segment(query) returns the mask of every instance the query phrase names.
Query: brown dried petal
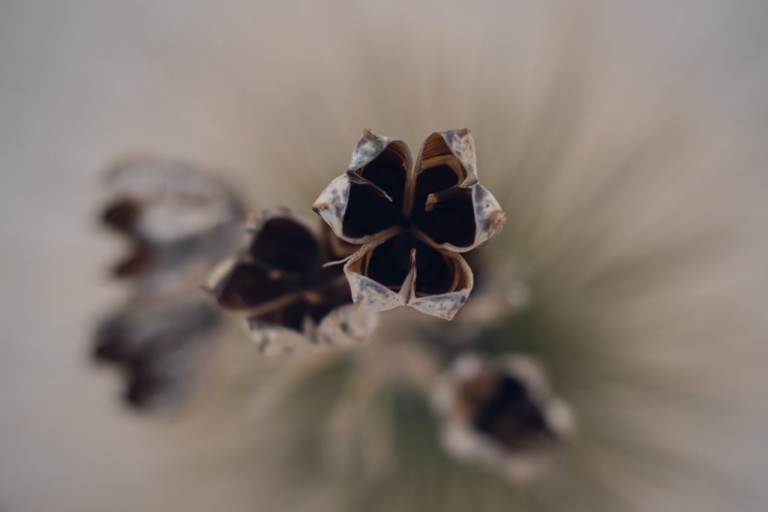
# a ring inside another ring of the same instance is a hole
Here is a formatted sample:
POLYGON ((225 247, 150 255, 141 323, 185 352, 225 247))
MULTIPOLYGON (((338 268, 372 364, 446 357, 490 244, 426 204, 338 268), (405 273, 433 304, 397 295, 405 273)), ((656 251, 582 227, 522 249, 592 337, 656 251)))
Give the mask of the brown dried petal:
POLYGON ((497 201, 487 189, 478 183, 474 140, 469 129, 436 132, 427 137, 416 160, 415 179, 413 185, 413 202, 409 209, 415 226, 430 237, 439 247, 458 252, 465 252, 475 248, 499 232, 503 226, 506 216, 497 201))
POLYGON ((310 314, 312 306, 307 299, 305 293, 298 293, 285 296, 285 300, 276 308, 271 308, 260 313, 249 315, 249 319, 275 325, 279 325, 303 333, 307 326, 307 322, 312 320, 310 314))
POLYGON ((396 224, 402 220, 404 196, 412 163, 410 152, 406 144, 402 141, 376 135, 369 130, 365 130, 363 137, 359 140, 353 152, 348 169, 344 174, 333 180, 329 186, 322 192, 313 206, 314 210, 327 222, 336 235, 350 243, 361 244, 369 242, 375 234, 396 224))
POLYGON ((239 254, 229 258, 218 265, 211 274, 206 287, 215 297, 222 308, 246 312, 251 317, 273 315, 271 322, 295 328, 299 325, 288 325, 286 310, 298 301, 305 301, 310 290, 320 284, 323 277, 334 272, 325 272, 321 265, 323 251, 313 230, 303 221, 285 209, 269 209, 257 216, 249 229, 249 233, 239 254))

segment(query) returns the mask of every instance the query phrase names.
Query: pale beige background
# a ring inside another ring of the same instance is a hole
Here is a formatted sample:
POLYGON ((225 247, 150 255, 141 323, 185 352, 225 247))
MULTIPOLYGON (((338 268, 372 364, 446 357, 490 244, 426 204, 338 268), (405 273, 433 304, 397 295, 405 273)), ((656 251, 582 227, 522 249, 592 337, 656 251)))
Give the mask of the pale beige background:
MULTIPOLYGON (((269 29, 279 34, 282 27, 258 24, 273 11, 293 7, 234 1, 196 1, 0 0, 0 512, 212 510, 205 497, 216 494, 216 483, 184 470, 184 442, 164 435, 155 420, 140 419, 126 413, 114 400, 118 383, 90 366, 86 353, 91 322, 117 292, 104 287, 102 269, 115 250, 96 231, 92 216, 99 201, 99 171, 115 157, 135 149, 226 165, 255 194, 269 195, 272 189, 260 186, 248 135, 266 129, 243 108, 261 93, 254 86, 263 80, 273 92, 295 63, 280 61, 278 49, 255 45, 252 31, 269 29)), ((768 18, 760 2, 722 2, 689 2, 668 12, 662 3, 635 2, 626 7, 595 3, 617 65, 642 66, 652 61, 663 69, 683 69, 697 56, 697 81, 680 80, 704 115, 720 121, 724 143, 730 136, 751 154, 750 162, 766 162, 768 18)), ((767 189, 756 187, 744 199, 755 203, 755 235, 764 234, 765 225, 759 221, 759 199, 765 202, 767 189)), ((327 10, 341 22, 355 18, 341 1, 327 10)), ((745 454, 743 469, 765 467, 755 454, 745 454)), ((369 13, 387 9, 372 2, 362 9, 369 13)), ((285 185, 276 184, 274 198, 286 194, 285 185)), ((765 174, 765 163, 754 168, 754 176, 765 174)), ((313 41, 297 41, 310 49, 313 41)))

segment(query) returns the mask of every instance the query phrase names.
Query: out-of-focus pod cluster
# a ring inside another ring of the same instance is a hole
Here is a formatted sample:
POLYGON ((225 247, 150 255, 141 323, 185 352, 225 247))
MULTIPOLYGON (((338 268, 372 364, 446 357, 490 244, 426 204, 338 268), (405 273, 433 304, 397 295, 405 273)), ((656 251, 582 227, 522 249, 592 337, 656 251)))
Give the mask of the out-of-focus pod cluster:
POLYGON ((215 341, 214 332, 222 319, 221 313, 199 289, 199 284, 212 267, 235 248, 241 235, 245 209, 244 204, 226 183, 215 176, 190 165, 169 160, 147 159, 133 159, 120 162, 107 175, 108 200, 101 216, 101 223, 124 240, 128 254, 112 267, 112 277, 126 282, 129 287, 127 299, 102 318, 95 335, 93 356, 99 361, 119 368, 124 375, 125 383, 124 397, 127 403, 138 409, 152 409, 174 402, 187 395, 215 341))
MULTIPOLYGON (((438 370, 447 359, 437 391, 413 386, 425 401, 431 397, 443 426, 445 448, 456 457, 494 467, 517 481, 527 480, 545 467, 553 448, 573 430, 568 409, 550 394, 544 375, 532 361, 518 356, 492 361, 454 349, 469 344, 490 321, 525 305, 528 290, 509 268, 489 266, 486 253, 474 250, 500 231, 507 217, 490 192, 478 183, 473 138, 468 130, 436 132, 426 138, 414 163, 406 143, 366 131, 354 149, 348 170, 324 190, 314 207, 323 220, 313 223, 285 208, 263 209, 246 221, 244 202, 218 177, 188 165, 162 160, 133 160, 120 163, 108 175, 109 200, 101 218, 103 225, 123 238, 129 253, 113 267, 112 276, 130 282, 129 298, 104 318, 97 330, 93 352, 97 360, 119 367, 126 378, 125 400, 139 409, 154 409, 187 396, 215 345, 216 331, 227 311, 240 317, 260 353, 271 356, 334 347, 355 347, 370 340, 378 324, 378 312, 406 305, 434 317, 451 321, 464 305, 475 283, 476 307, 470 306, 448 327, 421 317, 436 335, 439 357, 402 363, 407 367, 438 370)), ((414 333, 406 330, 397 344, 402 347, 414 333)))

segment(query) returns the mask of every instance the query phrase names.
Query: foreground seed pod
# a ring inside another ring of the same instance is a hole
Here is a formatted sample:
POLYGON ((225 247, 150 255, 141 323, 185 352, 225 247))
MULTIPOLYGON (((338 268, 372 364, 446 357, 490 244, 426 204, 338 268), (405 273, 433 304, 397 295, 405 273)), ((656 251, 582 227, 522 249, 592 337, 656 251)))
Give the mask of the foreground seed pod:
MULTIPOLYGON (((270 209, 262 212, 248 228, 248 235, 239 253, 221 263, 212 273, 207 286, 221 308, 244 315, 247 329, 260 351, 266 355, 278 355, 319 345, 357 345, 368 340, 376 325, 375 315, 352 309, 349 289, 339 265, 324 265, 344 257, 345 245, 340 241, 320 238, 313 227, 287 209, 270 209)), ((333 237, 332 233, 325 231, 324 234, 333 237)))
POLYGON ((442 421, 443 433, 442 439, 446 450, 459 459, 482 464, 502 473, 516 482, 526 482, 539 475, 546 469, 555 449, 575 428, 569 407, 551 394, 546 378, 536 362, 521 356, 509 356, 499 360, 487 360, 475 355, 464 355, 457 359, 444 375, 435 393, 433 403, 442 421))
POLYGON ((473 285, 472 272, 459 253, 472 250, 499 232, 507 218, 491 193, 478 183, 473 138, 468 129, 433 133, 424 142, 414 164, 408 146, 402 141, 378 136, 366 129, 353 152, 348 170, 323 191, 313 207, 339 238, 351 244, 363 244, 347 261, 343 269, 349 281, 354 303, 368 311, 381 311, 407 305, 427 314, 450 320, 467 300, 473 285))

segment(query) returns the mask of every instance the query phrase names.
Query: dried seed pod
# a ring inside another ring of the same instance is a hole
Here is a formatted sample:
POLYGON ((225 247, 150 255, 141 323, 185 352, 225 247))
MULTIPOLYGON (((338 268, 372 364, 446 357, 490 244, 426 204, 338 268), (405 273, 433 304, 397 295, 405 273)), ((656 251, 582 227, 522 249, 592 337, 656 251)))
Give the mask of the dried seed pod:
POLYGON ((215 174, 204 172, 196 166, 170 160, 145 158, 124 160, 115 165, 108 174, 107 185, 114 199, 104 212, 103 219, 105 224, 121 232, 129 234, 153 244, 164 244, 204 233, 216 227, 244 217, 244 204, 229 186, 215 174))
POLYGON ((127 239, 130 245, 130 253, 113 267, 113 276, 123 278, 141 278, 144 282, 183 280, 198 278, 200 271, 205 272, 217 261, 230 252, 239 235, 244 216, 243 203, 230 187, 218 177, 190 165, 170 160, 148 159, 123 160, 113 167, 108 174, 107 185, 111 197, 101 216, 104 225, 127 239), (198 276, 186 276, 185 273, 198 271, 198 276))
POLYGON ((198 370, 213 346, 214 340, 212 334, 222 320, 221 313, 203 296, 179 293, 159 295, 138 294, 106 317, 98 328, 94 342, 93 355, 97 361, 122 368, 126 379, 125 398, 128 404, 139 409, 151 409, 175 403, 189 392, 198 370))
POLYGON ((555 447, 572 433, 574 424, 570 409, 551 394, 546 378, 536 362, 521 356, 509 356, 499 360, 487 360, 475 355, 464 355, 455 361, 445 374, 435 393, 433 403, 442 420, 443 430, 443 444, 448 451, 460 459, 480 463, 502 472, 515 481, 523 483, 540 474, 547 466, 555 447))
POLYGON ((99 361, 119 367, 127 377, 125 399, 134 408, 146 410, 173 403, 186 396, 214 343, 213 332, 223 318, 217 309, 199 290, 199 284, 219 260, 237 247, 244 217, 242 203, 227 185, 217 177, 192 166, 168 160, 136 159, 121 162, 110 171, 107 181, 111 199, 100 217, 104 225, 127 240, 131 248, 129 254, 113 267, 113 276, 129 279, 133 286, 129 300, 108 314, 97 330, 92 354, 99 361))
POLYGON ((177 339, 172 343, 155 345, 152 351, 143 354, 125 366, 127 374, 127 384, 124 394, 125 401, 131 406, 142 409, 156 409, 164 406, 175 405, 185 398, 192 392, 201 368, 204 364, 213 347, 211 335, 206 334, 177 339))
POLYGON ((355 302, 372 311, 382 311, 406 304, 428 314, 450 320, 467 299, 472 287, 472 272, 458 253, 472 250, 500 231, 506 218, 497 201, 477 180, 474 141, 469 130, 434 132, 424 141, 413 168, 410 150, 403 141, 377 136, 367 129, 354 149, 348 170, 325 188, 313 207, 338 237, 352 244, 364 244, 347 262, 345 269, 355 302))
POLYGON ((257 216, 248 229, 249 233, 240 252, 221 263, 210 276, 208 287, 221 308, 245 315, 247 329, 260 351, 268 356, 301 350, 319 343, 342 345, 359 343, 368 338, 375 327, 374 319, 364 311, 339 313, 337 309, 351 303, 351 296, 340 266, 323 264, 338 257, 336 250, 346 250, 330 231, 323 231, 328 237, 320 238, 315 229, 302 219, 286 209, 268 209, 257 216), (357 330, 351 334, 344 331, 353 325, 357 330))

